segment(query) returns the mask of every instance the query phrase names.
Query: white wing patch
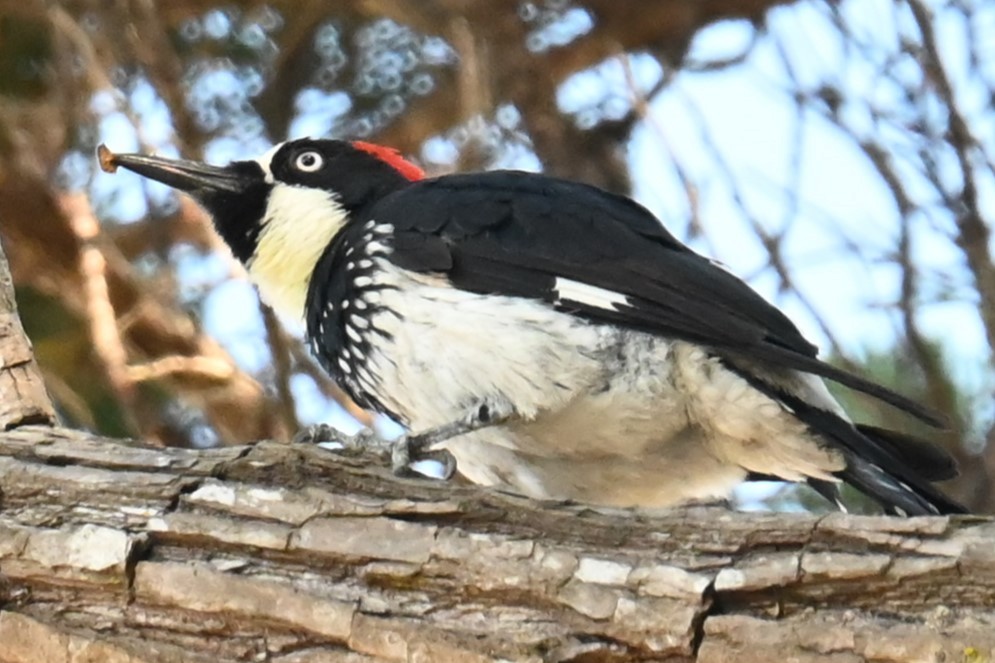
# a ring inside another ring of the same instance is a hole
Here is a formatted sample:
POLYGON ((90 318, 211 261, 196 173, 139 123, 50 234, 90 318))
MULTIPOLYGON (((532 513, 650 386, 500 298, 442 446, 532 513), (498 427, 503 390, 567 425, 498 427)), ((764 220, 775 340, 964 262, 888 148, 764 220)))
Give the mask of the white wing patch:
POLYGON ((558 277, 554 285, 558 301, 568 300, 607 310, 616 310, 618 305, 628 304, 626 295, 566 278, 558 277))

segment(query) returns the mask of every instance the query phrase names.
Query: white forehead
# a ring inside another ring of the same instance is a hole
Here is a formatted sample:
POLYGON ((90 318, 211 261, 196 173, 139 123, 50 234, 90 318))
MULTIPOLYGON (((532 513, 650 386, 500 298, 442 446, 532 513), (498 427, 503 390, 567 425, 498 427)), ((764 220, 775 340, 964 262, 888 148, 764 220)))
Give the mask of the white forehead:
POLYGON ((271 167, 271 162, 273 157, 286 142, 282 142, 276 144, 260 156, 254 159, 260 166, 264 173, 266 182, 271 184, 274 183, 274 178, 271 167))

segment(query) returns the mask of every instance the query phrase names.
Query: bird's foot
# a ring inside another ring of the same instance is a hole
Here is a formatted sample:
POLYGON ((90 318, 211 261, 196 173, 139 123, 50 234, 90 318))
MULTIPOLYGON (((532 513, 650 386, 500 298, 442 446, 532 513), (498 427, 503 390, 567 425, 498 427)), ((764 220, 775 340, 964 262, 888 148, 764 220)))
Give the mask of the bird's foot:
POLYGON ((338 451, 365 452, 382 453, 389 447, 390 441, 385 440, 370 428, 364 428, 352 435, 346 434, 330 425, 321 423, 304 427, 292 438, 292 444, 314 444, 326 449, 338 451))
POLYGON ((456 472, 456 461, 454 457, 447 449, 430 449, 432 441, 426 441, 422 435, 403 435, 392 442, 389 452, 389 457, 392 471, 399 476, 412 474, 412 464, 419 462, 428 461, 437 463, 441 466, 440 475, 442 479, 449 480, 456 472))
POLYGON ((412 463, 423 461, 434 461, 442 466, 442 479, 449 479, 455 473, 456 465, 455 458, 446 450, 430 450, 430 446, 438 441, 435 428, 423 435, 403 435, 393 440, 386 440, 370 428, 364 428, 355 434, 346 434, 326 424, 316 424, 304 428, 294 436, 292 443, 315 444, 329 450, 350 453, 363 453, 370 454, 389 461, 391 468, 395 475, 410 475, 412 463))
POLYGON ((514 407, 504 399, 490 399, 474 407, 462 417, 443 425, 412 435, 404 435, 394 440, 385 440, 372 430, 365 428, 354 435, 347 435, 326 424, 317 424, 304 428, 293 438, 293 442, 316 444, 324 448, 374 454, 389 461, 395 475, 406 475, 411 473, 411 464, 421 461, 435 461, 441 465, 443 478, 448 480, 456 471, 456 460, 447 450, 432 448, 457 436, 504 423, 517 416, 514 407))
POLYGON ((484 402, 473 408, 461 418, 414 435, 406 435, 395 440, 390 450, 391 465, 396 475, 408 472, 412 463, 423 460, 435 461, 441 465, 443 479, 449 479, 456 472, 456 462, 451 453, 444 449, 434 449, 435 446, 461 435, 506 422, 516 415, 514 408, 509 402, 502 400, 493 400, 484 402))

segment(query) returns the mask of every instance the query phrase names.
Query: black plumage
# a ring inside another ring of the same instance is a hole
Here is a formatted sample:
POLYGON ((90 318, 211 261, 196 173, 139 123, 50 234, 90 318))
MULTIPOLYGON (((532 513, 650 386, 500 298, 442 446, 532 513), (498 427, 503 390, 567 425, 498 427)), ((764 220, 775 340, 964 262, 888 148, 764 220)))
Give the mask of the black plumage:
POLYGON ((551 302, 560 310, 590 319, 705 345, 718 354, 764 361, 770 365, 817 374, 878 398, 929 423, 943 426, 944 418, 908 398, 817 359, 817 348, 806 340, 788 318, 739 279, 682 244, 668 232, 648 210, 633 201, 583 184, 528 173, 502 171, 453 176, 407 184, 380 200, 366 212, 372 218, 392 220, 395 242, 391 260, 401 267, 416 271, 445 273, 455 286, 476 292, 535 298, 551 302), (558 298, 554 283, 560 276, 627 296, 627 304, 607 308, 558 298))
POLYGON ((403 417, 386 406, 378 396, 379 391, 378 376, 365 369, 365 364, 374 343, 379 340, 390 340, 390 333, 369 322, 383 308, 379 306, 366 304, 366 295, 392 286, 359 281, 372 273, 369 250, 370 242, 363 239, 370 234, 372 223, 352 225, 342 231, 324 252, 309 283, 305 321, 312 351, 324 369, 335 378, 338 385, 360 406, 387 414, 403 422, 403 417), (358 318, 367 320, 361 329, 355 324, 358 318))

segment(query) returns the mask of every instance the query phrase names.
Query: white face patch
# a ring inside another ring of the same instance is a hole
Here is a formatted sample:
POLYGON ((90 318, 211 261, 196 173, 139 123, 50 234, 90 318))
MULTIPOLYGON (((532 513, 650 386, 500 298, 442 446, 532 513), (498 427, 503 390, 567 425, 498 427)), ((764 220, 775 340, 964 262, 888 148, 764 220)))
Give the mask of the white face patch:
POLYGON ((271 191, 255 251, 247 266, 250 277, 259 289, 262 299, 281 315, 296 321, 303 320, 308 284, 313 271, 326 248, 346 223, 347 214, 332 193, 318 189, 277 183, 271 191))
POLYGON ((271 162, 274 155, 285 143, 279 143, 275 145, 262 155, 254 159, 260 166, 264 174, 265 181, 270 184, 274 183, 274 177, 271 168, 271 162))
POLYGON ((558 277, 555 282, 554 288, 556 292, 558 301, 568 300, 607 310, 616 310, 616 306, 628 304, 626 295, 566 278, 558 277))

